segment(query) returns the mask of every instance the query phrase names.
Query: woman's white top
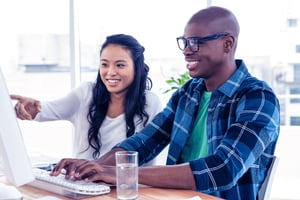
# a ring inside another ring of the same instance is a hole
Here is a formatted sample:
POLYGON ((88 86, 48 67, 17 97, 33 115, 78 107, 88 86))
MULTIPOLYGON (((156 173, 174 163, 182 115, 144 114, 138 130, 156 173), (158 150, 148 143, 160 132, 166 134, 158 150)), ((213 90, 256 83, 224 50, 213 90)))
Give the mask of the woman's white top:
MULTIPOLYGON (((66 120, 70 121, 74 125, 73 149, 73 157, 93 160, 92 154, 94 150, 89 146, 88 139, 88 132, 90 125, 87 118, 89 107, 92 100, 92 90, 95 83, 89 82, 84 82, 79 87, 72 90, 67 96, 53 101, 43 102, 41 104, 41 111, 34 120, 42 122, 43 121, 66 120)), ((118 143, 126 139, 126 129, 125 114, 122 114, 114 118, 106 117, 100 128, 102 146, 100 150, 100 157, 111 149, 118 143)), ((158 96, 152 92, 147 90, 146 93, 146 106, 145 110, 149 116, 148 124, 152 120, 155 115, 162 110, 162 105, 158 96)), ((137 125, 138 118, 135 118, 136 131, 143 129, 143 123, 138 123, 137 125)))

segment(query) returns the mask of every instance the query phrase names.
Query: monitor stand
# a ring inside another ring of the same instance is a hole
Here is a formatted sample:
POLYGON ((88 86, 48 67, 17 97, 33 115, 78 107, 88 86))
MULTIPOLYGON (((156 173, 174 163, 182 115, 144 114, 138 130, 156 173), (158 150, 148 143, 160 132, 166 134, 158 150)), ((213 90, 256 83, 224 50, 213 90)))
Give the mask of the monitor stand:
POLYGON ((8 200, 6 199, 13 200, 22 200, 23 196, 22 195, 14 186, 10 186, 3 184, 0 183, 0 200, 8 200))

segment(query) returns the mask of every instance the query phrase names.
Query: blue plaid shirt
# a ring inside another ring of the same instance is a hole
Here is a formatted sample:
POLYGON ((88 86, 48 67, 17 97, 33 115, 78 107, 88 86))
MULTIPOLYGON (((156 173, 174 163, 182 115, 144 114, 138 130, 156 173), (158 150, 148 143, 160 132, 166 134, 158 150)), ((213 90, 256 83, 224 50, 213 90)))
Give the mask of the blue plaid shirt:
MULTIPOLYGON (((273 157, 276 143, 278 138, 280 125, 279 104, 278 100, 272 90, 266 83, 251 76, 242 60, 236 60, 237 69, 225 83, 212 92, 211 98, 208 109, 207 127, 208 149, 209 156, 191 161, 189 163, 193 173, 196 184, 197 190, 205 193, 214 195, 222 198, 236 200, 256 199, 260 187, 266 175, 272 157, 273 157)), ((168 165, 180 163, 180 156, 184 146, 192 130, 198 108, 201 95, 205 89, 204 79, 191 79, 181 88, 176 91, 172 96, 164 110, 156 116, 152 122, 141 131, 117 146, 129 150, 135 150, 139 151, 141 165, 156 156, 166 145, 170 144, 167 161, 168 165)))

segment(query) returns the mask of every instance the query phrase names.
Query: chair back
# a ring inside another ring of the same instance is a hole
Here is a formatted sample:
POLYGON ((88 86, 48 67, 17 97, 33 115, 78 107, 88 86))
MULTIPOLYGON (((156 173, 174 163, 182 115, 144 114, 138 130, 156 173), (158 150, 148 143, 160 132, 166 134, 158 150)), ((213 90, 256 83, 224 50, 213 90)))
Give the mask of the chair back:
POLYGON ((271 164, 268 170, 267 175, 259 191, 257 200, 270 200, 270 195, 273 181, 277 167, 279 159, 279 158, 280 157, 274 156, 272 160, 271 164))

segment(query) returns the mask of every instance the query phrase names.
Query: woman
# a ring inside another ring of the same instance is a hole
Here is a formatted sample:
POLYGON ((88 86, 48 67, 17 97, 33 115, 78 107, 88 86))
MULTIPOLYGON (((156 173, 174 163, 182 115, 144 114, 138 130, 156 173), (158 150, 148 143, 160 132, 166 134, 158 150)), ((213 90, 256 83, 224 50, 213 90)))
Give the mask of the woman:
POLYGON ((45 121, 60 120, 69 120, 75 126, 75 136, 73 142, 73 150, 75 158, 94 159, 99 158, 117 144, 141 129, 163 108, 158 97, 150 91, 152 84, 151 80, 148 76, 149 68, 145 63, 144 58, 144 47, 140 45, 136 39, 129 35, 117 34, 108 36, 100 51, 100 61, 99 72, 95 83, 91 82, 82 83, 79 87, 70 92, 67 96, 58 100, 40 103, 38 100, 17 95, 11 95, 11 99, 19 100, 15 107, 18 118, 25 120, 45 121))

